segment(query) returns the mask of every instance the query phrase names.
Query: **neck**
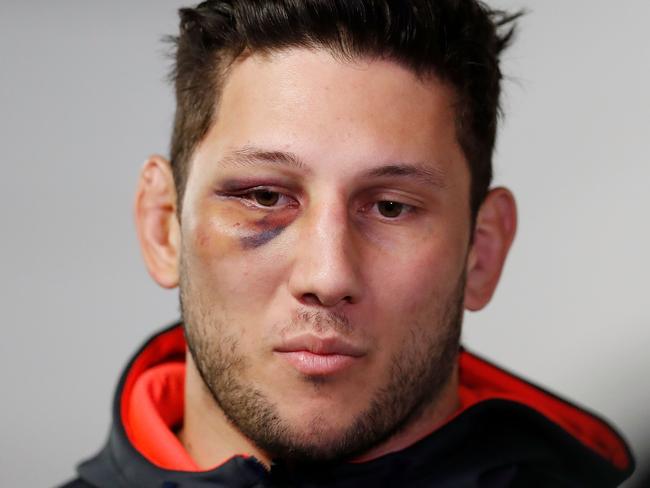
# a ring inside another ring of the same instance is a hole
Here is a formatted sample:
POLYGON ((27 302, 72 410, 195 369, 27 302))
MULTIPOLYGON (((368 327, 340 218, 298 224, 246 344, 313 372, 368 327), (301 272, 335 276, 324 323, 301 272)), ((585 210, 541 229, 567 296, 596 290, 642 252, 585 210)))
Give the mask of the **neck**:
POLYGON ((206 470, 219 465, 236 455, 247 455, 255 457, 269 467, 270 463, 269 457, 235 427, 229 420, 215 401, 200 375, 191 355, 188 350, 186 355, 185 408, 183 426, 178 435, 179 439, 192 459, 200 469, 206 470))
MULTIPOLYGON (((230 422, 212 396, 202 379, 190 354, 188 352, 185 385, 185 410, 183 427, 177 436, 200 470, 207 470, 219 465, 236 455, 246 455, 253 456, 270 468, 271 458, 246 437, 230 422)), ((445 423, 459 407, 458 390, 458 372, 456 367, 449 380, 434 401, 418 411, 404 427, 388 439, 351 461, 355 462, 365 462, 405 448, 425 437, 445 423)))

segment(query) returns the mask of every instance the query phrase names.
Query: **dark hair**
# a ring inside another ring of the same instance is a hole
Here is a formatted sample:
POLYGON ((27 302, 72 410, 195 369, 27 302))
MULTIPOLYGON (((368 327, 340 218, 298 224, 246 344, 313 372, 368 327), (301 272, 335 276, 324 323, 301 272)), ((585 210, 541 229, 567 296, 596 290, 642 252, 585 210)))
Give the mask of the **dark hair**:
POLYGON ((486 195, 492 178, 492 156, 500 107, 499 102, 501 77, 499 55, 512 38, 515 19, 520 15, 491 10, 478 0, 207 0, 193 8, 180 9, 180 35, 172 38, 176 47, 174 68, 172 75, 175 85, 177 105, 171 145, 171 160, 180 209, 192 154, 212 125, 221 86, 229 65, 244 52, 267 52, 291 47, 322 48, 346 59, 368 57, 389 59, 407 67, 419 75, 432 74, 456 89, 457 137, 471 168, 471 211, 474 218, 486 195))

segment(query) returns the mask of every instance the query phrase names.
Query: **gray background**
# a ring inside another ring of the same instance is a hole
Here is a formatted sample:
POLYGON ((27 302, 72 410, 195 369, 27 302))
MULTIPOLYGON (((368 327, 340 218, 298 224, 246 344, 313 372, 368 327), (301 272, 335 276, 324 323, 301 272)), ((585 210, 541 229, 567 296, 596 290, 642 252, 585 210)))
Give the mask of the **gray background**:
MULTIPOLYGON (((176 9, 187 2, 167 0, 111 1, 0 1, 0 141, 2 168, 0 183, 2 340, 0 344, 1 417, 0 486, 50 486, 72 476, 74 463, 97 450, 107 433, 112 392, 121 367, 143 338, 178 315, 176 292, 161 291, 149 278, 140 259, 131 217, 131 205, 138 169, 150 152, 166 153, 173 111, 172 91, 164 81, 169 66, 161 36, 176 32, 176 9)), ((640 457, 650 459, 650 311, 648 307, 650 260, 648 140, 650 136, 650 44, 647 30, 650 2, 590 0, 502 0, 491 5, 529 8, 516 45, 506 54, 505 120, 495 160, 497 181, 514 189, 520 206, 520 230, 498 293, 486 311, 466 316, 465 342, 469 347, 611 419, 628 438, 640 457)))

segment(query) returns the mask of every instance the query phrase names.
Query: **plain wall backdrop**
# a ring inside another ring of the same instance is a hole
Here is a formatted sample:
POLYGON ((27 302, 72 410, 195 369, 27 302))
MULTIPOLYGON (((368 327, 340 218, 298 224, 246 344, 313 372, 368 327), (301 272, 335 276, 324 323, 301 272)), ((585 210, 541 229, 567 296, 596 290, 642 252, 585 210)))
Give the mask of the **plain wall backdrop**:
MULTIPOLYGON (((162 36, 177 32, 177 8, 188 3, 179 0, 97 1, 0 1, 0 184, 2 337, 0 341, 1 385, 0 486, 52 486, 72 476, 75 463, 99 450, 108 431, 113 390, 124 363, 147 335, 178 317, 177 293, 158 289, 143 268, 133 227, 131 209, 138 169, 151 152, 167 153, 174 106, 171 87, 164 81, 170 66, 162 36)), ((528 9, 515 44, 503 57, 505 116, 495 156, 496 183, 509 186, 517 196, 520 212, 520 230, 494 301, 485 311, 466 315, 464 342, 470 348, 613 421, 629 440, 639 460, 650 459, 650 388, 649 231, 650 47, 647 31, 650 3, 645 0, 500 0, 491 6, 528 9)))

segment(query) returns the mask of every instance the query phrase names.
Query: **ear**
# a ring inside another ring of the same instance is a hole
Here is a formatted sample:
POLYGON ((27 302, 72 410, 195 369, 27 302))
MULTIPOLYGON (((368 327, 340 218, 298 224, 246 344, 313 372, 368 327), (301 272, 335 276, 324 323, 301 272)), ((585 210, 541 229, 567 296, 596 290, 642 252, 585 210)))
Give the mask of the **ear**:
POLYGON ((143 257, 148 270, 153 279, 161 286, 167 288, 172 288, 178 286, 179 278, 180 231, 176 209, 176 194, 171 166, 169 162, 160 156, 154 155, 146 161, 140 173, 134 208, 136 227, 143 257))
POLYGON ((472 246, 468 254, 464 307, 473 311, 480 310, 488 304, 495 290, 516 231, 517 221, 516 203, 511 192, 504 188, 497 188, 491 190, 482 204, 476 219, 472 246))

